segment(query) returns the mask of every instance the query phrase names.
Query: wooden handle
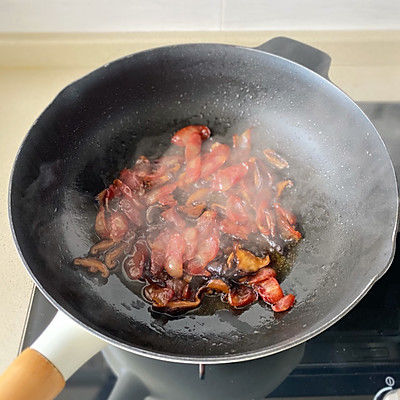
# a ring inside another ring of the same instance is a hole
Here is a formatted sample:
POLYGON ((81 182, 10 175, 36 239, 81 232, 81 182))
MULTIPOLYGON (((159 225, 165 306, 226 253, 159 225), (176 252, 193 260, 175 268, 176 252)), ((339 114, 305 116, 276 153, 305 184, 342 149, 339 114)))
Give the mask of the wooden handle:
POLYGON ((0 400, 53 400, 61 391, 65 385, 65 381, 62 375, 56 367, 47 359, 41 354, 35 350, 28 348, 21 353, 12 363, 0 377, 0 400))
POLYGON ((66 315, 59 311, 44 331, 29 348, 22 352, 20 356, 12 363, 0 378, 0 400, 52 400, 58 395, 65 385, 65 381, 85 362, 105 346, 105 342, 82 327, 66 315))

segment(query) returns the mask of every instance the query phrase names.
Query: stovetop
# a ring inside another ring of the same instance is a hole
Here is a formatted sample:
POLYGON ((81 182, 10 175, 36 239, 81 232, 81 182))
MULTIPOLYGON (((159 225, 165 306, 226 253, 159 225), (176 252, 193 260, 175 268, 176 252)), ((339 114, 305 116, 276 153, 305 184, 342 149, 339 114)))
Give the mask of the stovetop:
MULTIPOLYGON (((395 256, 392 266, 382 279, 378 281, 366 296, 350 313, 329 329, 306 343, 301 361, 279 386, 270 393, 265 393, 265 399, 307 399, 311 398, 324 399, 373 399, 377 392, 387 386, 400 387, 400 250, 395 256)), ((108 400, 117 379, 102 354, 98 354, 88 362, 68 380, 65 390, 56 398, 59 400, 108 400)), ((376 126, 387 146, 395 167, 397 176, 400 176, 400 104, 376 103, 360 103, 361 107, 376 126)), ((22 348, 29 346, 51 320, 56 311, 37 289, 34 295, 22 348)), ((127 393, 122 399, 136 399, 134 394, 127 393)), ((383 395, 377 395, 374 400, 380 400, 383 395)), ((400 235, 397 240, 400 249, 400 235)), ((207 382, 207 366, 205 379, 207 382)), ((219 373, 216 368, 213 373, 219 373)))

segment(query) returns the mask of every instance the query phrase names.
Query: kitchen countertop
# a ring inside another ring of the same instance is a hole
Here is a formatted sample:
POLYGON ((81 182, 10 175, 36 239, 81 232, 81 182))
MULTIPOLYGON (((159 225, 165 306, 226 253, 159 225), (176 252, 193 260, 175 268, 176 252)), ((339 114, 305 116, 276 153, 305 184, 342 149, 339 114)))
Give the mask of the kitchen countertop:
POLYGON ((145 49, 176 43, 199 42, 216 42, 252 46, 256 46, 275 36, 287 36, 307 43, 327 52, 332 58, 330 79, 357 101, 400 102, 400 31, 347 31, 253 32, 152 32, 103 34, 0 34, 0 155, 2 162, 0 170, 0 193, 2 206, 0 210, 0 244, 4 257, 0 275, 2 286, 0 293, 0 341, 2 348, 0 355, 0 372, 17 355, 22 337, 33 290, 33 285, 21 262, 13 242, 8 220, 8 183, 13 161, 19 146, 30 127, 39 114, 64 86, 99 66, 119 57, 145 49))

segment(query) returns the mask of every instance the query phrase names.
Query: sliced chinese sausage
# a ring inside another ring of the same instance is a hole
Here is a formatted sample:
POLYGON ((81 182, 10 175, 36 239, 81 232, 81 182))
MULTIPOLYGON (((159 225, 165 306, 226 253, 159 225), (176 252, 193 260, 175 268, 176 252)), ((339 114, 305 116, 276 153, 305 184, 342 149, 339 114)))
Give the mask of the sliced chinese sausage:
POLYGON ((188 283, 181 279, 177 279, 174 278, 166 280, 166 286, 170 288, 174 291, 174 297, 177 298, 181 298, 186 297, 188 288, 188 283))
POLYGON ((228 159, 230 154, 230 150, 229 146, 216 142, 212 146, 209 152, 202 156, 201 165, 201 178, 203 179, 207 178, 219 169, 228 159))
POLYGON ((157 276, 163 271, 165 262, 165 258, 166 250, 170 234, 165 230, 158 234, 154 241, 150 243, 151 253, 151 262, 150 271, 153 276, 157 276))
POLYGON ((185 241, 185 252, 184 257, 185 261, 189 260, 195 257, 198 245, 198 232, 196 228, 194 227, 187 227, 183 232, 183 237, 185 241))
POLYGON ((212 190, 221 191, 223 192, 228 190, 243 178, 247 174, 248 170, 248 163, 242 161, 242 163, 230 166, 223 169, 218 170, 215 174, 212 181, 211 186, 212 190))
POLYGON ((190 184, 198 180, 201 174, 201 144, 202 140, 199 135, 193 135, 186 143, 185 152, 185 156, 186 168, 184 173, 180 177, 178 181, 178 186, 190 184))
POLYGON ((178 171, 180 170, 182 164, 183 158, 180 154, 175 154, 173 155, 167 155, 163 156, 159 159, 153 162, 153 166, 154 168, 151 173, 144 177, 147 187, 150 187, 163 184, 173 179, 178 171))
POLYGON ((276 203, 275 202, 274 207, 281 216, 286 219, 289 224, 291 225, 295 225, 297 221, 297 219, 295 215, 293 213, 286 209, 282 207, 279 203, 276 203))
POLYGON ((162 205, 165 206, 170 206, 168 207, 176 206, 177 204, 177 202, 173 195, 170 193, 168 194, 166 194, 159 198, 158 202, 162 205))
POLYGON ((185 147, 192 137, 199 135, 202 140, 205 140, 209 138, 211 133, 209 127, 202 125, 190 125, 181 129, 175 133, 170 142, 178 146, 185 147))
POLYGON ((216 256, 218 252, 219 248, 219 237, 217 233, 213 233, 209 236, 199 241, 200 245, 194 258, 188 262, 186 270, 188 274, 194 275, 209 276, 210 274, 206 269, 207 264, 213 260, 216 256))
POLYGON ((119 205, 121 210, 124 214, 131 222, 137 226, 141 226, 143 223, 143 215, 142 210, 136 207, 129 198, 124 197, 120 201, 119 205))
POLYGON ((151 301, 152 301, 153 305, 157 307, 165 307, 170 300, 174 297, 174 292, 171 288, 165 287, 160 287, 160 286, 156 284, 152 284, 147 286, 144 288, 144 293, 147 299, 151 301))
POLYGON ((217 228, 217 213, 213 210, 206 210, 197 220, 197 222, 196 227, 199 232, 199 234, 205 237, 208 236, 211 232, 217 228))
POLYGON ((179 233, 176 233, 171 235, 168 242, 165 255, 165 265, 164 267, 166 271, 171 277, 178 278, 182 277, 183 273, 183 257, 185 252, 185 248, 186 244, 183 238, 179 233))
POLYGON ((246 160, 249 157, 251 149, 251 133, 250 129, 249 129, 245 131, 240 135, 234 135, 233 138, 233 147, 232 158, 233 162, 242 161, 246 160))
POLYGON ((137 172, 130 169, 123 169, 120 173, 119 179, 124 183, 133 191, 137 192, 141 192, 142 191, 143 183, 143 179, 139 176, 137 172))
POLYGON ((183 288, 181 296, 181 299, 187 300, 190 299, 191 295, 191 291, 189 283, 188 282, 184 288, 183 288))
POLYGON ((129 186, 120 180, 119 179, 115 179, 112 187, 116 188, 119 192, 120 193, 119 197, 122 197, 128 199, 132 204, 134 206, 140 209, 144 209, 144 205, 141 202, 138 195, 134 192, 133 192, 129 186))
POLYGON ((269 231, 269 236, 274 237, 276 236, 276 219, 274 214, 272 210, 268 209, 264 210, 264 215, 265 221, 269 231))
POLYGON ((106 278, 108 277, 110 273, 108 269, 105 264, 96 258, 93 258, 90 257, 86 258, 75 258, 73 262, 75 266, 80 266, 88 268, 91 272, 97 272, 97 271, 101 272, 102 277, 106 278))
POLYGON ((260 159, 256 158, 254 160, 253 167, 256 172, 254 172, 253 178, 256 184, 257 183, 259 182, 259 186, 257 188, 258 191, 262 191, 267 189, 272 188, 273 185, 275 180, 273 173, 270 170, 265 163, 261 162, 260 159), (257 175, 257 177, 254 176, 257 175))
POLYGON ((273 277, 270 278, 259 283, 254 286, 255 289, 261 297, 266 303, 273 304, 277 303, 283 296, 283 292, 277 280, 273 277))
POLYGON ((259 205, 257 209, 256 216, 256 223, 259 230, 262 234, 273 237, 276 236, 276 220, 275 215, 269 207, 269 200, 263 200, 259 205))
POLYGON ((273 268, 269 267, 265 267, 258 270, 256 274, 244 277, 240 279, 240 282, 252 285, 263 281, 272 277, 275 278, 276 276, 276 272, 273 268))
POLYGON ((286 311, 292 307, 293 307, 295 301, 295 297, 293 294, 289 294, 283 297, 274 304, 271 307, 274 312, 282 312, 286 311))
POLYGON ((192 125, 184 128, 175 133, 171 140, 172 143, 178 146, 185 147, 185 155, 186 169, 179 179, 180 184, 188 184, 196 181, 201 176, 201 142, 210 136, 210 131, 207 126, 199 125, 192 125))
POLYGON ((166 308, 170 310, 191 309, 195 308, 199 306, 200 306, 201 300, 201 294, 204 290, 206 287, 204 286, 199 288, 194 298, 195 299, 189 300, 185 299, 181 300, 173 300, 169 301, 165 307, 166 308))
POLYGON ((246 240, 251 232, 251 229, 249 225, 241 225, 237 223, 233 220, 228 218, 224 218, 220 223, 220 230, 225 233, 239 239, 246 240))
POLYGON ((177 188, 177 184, 175 181, 174 183, 170 183, 163 186, 153 188, 148 192, 144 195, 145 199, 147 205, 151 205, 157 203, 155 202, 160 202, 160 203, 167 198, 169 198, 169 195, 177 188))
POLYGON ((281 217, 278 218, 278 223, 280 231, 281 237, 285 240, 292 240, 296 242, 300 240, 302 237, 301 233, 295 229, 289 224, 288 225, 287 220, 286 220, 281 217))
POLYGON ((139 156, 139 157, 136 161, 133 168, 138 177, 143 178, 149 174, 150 174, 151 170, 151 164, 148 158, 142 155, 143 156, 139 156))
POLYGON ((199 245, 195 256, 187 263, 187 273, 194 275, 198 275, 209 276, 209 273, 206 269, 207 264, 215 258, 219 250, 219 233, 217 229, 216 218, 216 212, 211 210, 207 210, 198 218, 196 228, 198 232, 198 243, 199 245))
POLYGON ((124 237, 127 232, 129 228, 129 226, 126 217, 120 212, 111 212, 109 217, 107 219, 107 225, 109 233, 110 238, 115 241, 119 241, 124 237))
POLYGON ((151 255, 150 267, 150 271, 152 276, 156 277, 160 275, 164 268, 165 260, 165 251, 156 250, 152 250, 151 255))
POLYGON ((280 234, 283 239, 286 240, 292 240, 296 242, 301 239, 302 236, 300 232, 296 230, 292 224, 291 225, 288 219, 289 219, 293 222, 295 222, 295 218, 293 215, 293 219, 290 215, 284 212, 283 213, 281 208, 277 208, 276 211, 276 218, 279 229, 280 234))
POLYGON ((109 206, 108 208, 109 203, 113 198, 118 197, 122 194, 121 193, 119 189, 113 184, 112 184, 107 188, 105 189, 96 196, 97 201, 99 202, 100 206, 104 206, 107 211, 108 211, 109 206))
POLYGON ((238 223, 246 223, 249 218, 249 210, 247 210, 241 198, 235 194, 231 194, 228 198, 226 202, 226 214, 228 218, 238 223))
POLYGON ((176 207, 170 207, 170 208, 162 212, 161 215, 165 221, 171 224, 175 227, 180 230, 183 230, 186 226, 185 220, 179 214, 176 209, 176 207))
POLYGON ((148 258, 149 252, 148 248, 144 240, 138 240, 134 245, 129 256, 125 259, 124 264, 124 268, 127 275, 130 279, 134 280, 142 278, 145 265, 148 258))
POLYGON ((232 289, 231 289, 228 295, 228 300, 229 304, 233 307, 243 307, 253 303, 257 300, 257 293, 250 287, 243 285, 241 285, 232 289))

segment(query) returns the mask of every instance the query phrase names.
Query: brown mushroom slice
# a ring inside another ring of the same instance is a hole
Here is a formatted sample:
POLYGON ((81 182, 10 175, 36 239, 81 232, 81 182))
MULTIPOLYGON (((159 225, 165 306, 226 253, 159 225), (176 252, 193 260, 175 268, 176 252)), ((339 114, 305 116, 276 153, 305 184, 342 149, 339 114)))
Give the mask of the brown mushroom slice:
POLYGON ((257 271, 262 268, 266 266, 270 263, 270 259, 269 255, 263 258, 258 257, 249 251, 242 249, 238 246, 236 246, 235 251, 236 258, 237 262, 237 268, 245 272, 252 273, 257 271))
POLYGON ((193 277, 192 275, 186 274, 184 273, 182 278, 186 283, 190 283, 192 281, 193 277))
POLYGON ((284 190, 285 188, 289 188, 293 187, 293 181, 289 179, 287 179, 277 183, 276 188, 276 197, 279 198, 284 190))
POLYGON ((282 169, 290 167, 289 166, 288 162, 282 157, 277 153, 273 150, 268 148, 263 150, 263 152, 268 162, 273 166, 278 169, 282 169))
POLYGON ((211 190, 208 188, 200 188, 191 194, 188 198, 186 202, 187 205, 192 205, 192 204, 200 201, 205 199, 211 190))
POLYGON ((179 211, 180 211, 187 215, 188 217, 193 218, 197 218, 202 214, 206 207, 206 203, 199 203, 195 205, 184 204, 186 205, 184 205, 179 207, 179 211))
POLYGON ((253 185, 256 190, 261 190, 263 182, 260 169, 257 164, 257 160, 255 157, 251 157, 248 161, 251 166, 253 176, 251 180, 253 185))
POLYGON ((119 258, 127 251, 130 246, 128 243, 124 242, 120 242, 116 247, 108 251, 105 256, 104 261, 106 265, 109 269, 114 269, 117 264, 119 258))
POLYGON ((225 293, 229 293, 229 287, 223 280, 219 279, 212 279, 208 281, 206 286, 209 288, 219 292, 225 293))
POLYGON ((90 254, 95 255, 97 255, 106 251, 110 249, 115 243, 113 240, 109 239, 105 239, 93 245, 90 249, 90 254))
POLYGON ((90 272, 97 272, 97 271, 101 272, 101 276, 105 278, 109 277, 109 271, 105 264, 96 258, 90 257, 86 258, 75 258, 73 262, 75 266, 80 266, 88 268, 90 272))
POLYGON ((228 257, 227 260, 227 266, 230 270, 233 266, 233 264, 235 257, 235 253, 233 252, 231 252, 228 257))
POLYGON ((146 222, 150 225, 159 223, 161 220, 161 214, 165 209, 166 208, 158 204, 156 204, 148 207, 146 211, 146 222))
POLYGON ((201 301, 202 300, 198 299, 194 301, 182 300, 171 301, 167 303, 165 307, 169 309, 186 309, 195 308, 199 306, 201 301))
MULTIPOLYGON (((201 302, 201 294, 207 289, 206 285, 199 288, 195 296, 194 300, 176 300, 170 301, 164 306, 157 306, 172 310, 191 309, 199 306, 201 302)), ((154 303, 153 302, 153 306, 158 307, 154 305, 154 303)))

